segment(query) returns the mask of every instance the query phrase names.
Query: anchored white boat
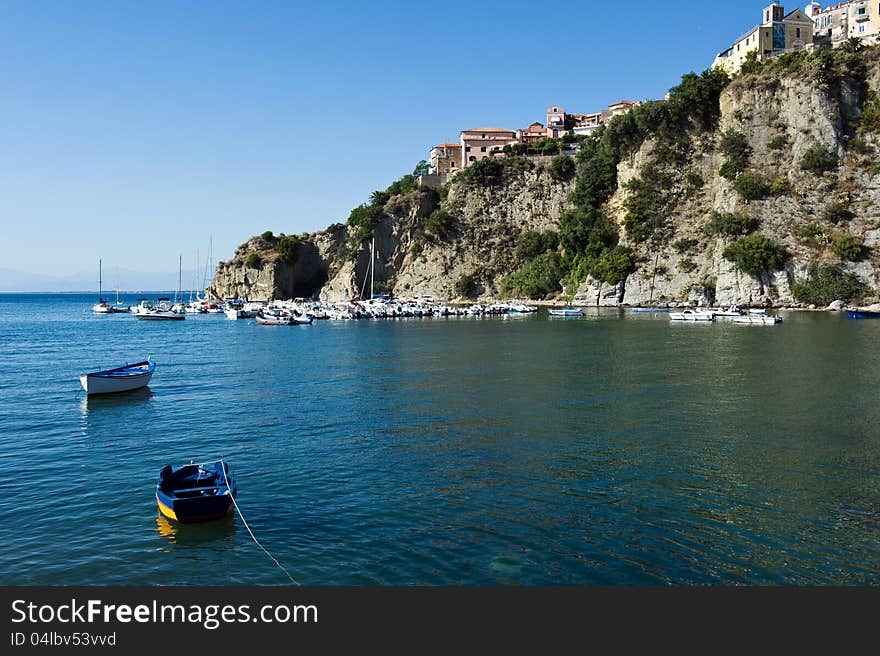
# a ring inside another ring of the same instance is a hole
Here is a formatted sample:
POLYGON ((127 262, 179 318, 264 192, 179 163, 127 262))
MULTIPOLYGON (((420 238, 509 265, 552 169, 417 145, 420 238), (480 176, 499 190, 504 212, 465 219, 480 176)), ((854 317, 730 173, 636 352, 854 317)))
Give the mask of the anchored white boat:
POLYGON ((741 311, 737 305, 732 305, 725 309, 722 308, 706 310, 713 313, 717 317, 738 317, 742 315, 741 311))
POLYGON ((148 356, 148 360, 130 365, 126 363, 120 367, 80 375, 80 381, 83 389, 88 395, 124 392, 144 387, 148 384, 157 365, 148 356))
POLYGON ((681 312, 670 312, 669 317, 671 321, 702 322, 710 322, 714 320, 715 315, 711 312, 697 311, 690 309, 686 309, 681 312))
POLYGON ((113 307, 108 304, 102 297, 102 262, 99 258, 99 302, 92 306, 92 311, 97 314, 110 314, 114 312, 113 307))
POLYGON ((549 312, 550 316, 557 317, 579 317, 583 316, 583 312, 580 309, 569 306, 559 309, 550 309, 549 312))
POLYGON ((781 317, 773 315, 766 315, 750 314, 736 317, 732 321, 736 323, 759 325, 774 325, 783 321, 781 317))

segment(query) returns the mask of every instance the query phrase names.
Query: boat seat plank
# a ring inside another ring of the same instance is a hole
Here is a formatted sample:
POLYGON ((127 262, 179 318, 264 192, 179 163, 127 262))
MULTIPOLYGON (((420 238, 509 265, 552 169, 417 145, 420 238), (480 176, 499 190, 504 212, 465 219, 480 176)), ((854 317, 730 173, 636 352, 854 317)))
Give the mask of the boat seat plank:
POLYGON ((212 490, 222 487, 226 488, 224 484, 217 484, 211 486, 203 487, 185 488, 181 488, 169 490, 170 493, 174 494, 186 492, 196 492, 212 490))

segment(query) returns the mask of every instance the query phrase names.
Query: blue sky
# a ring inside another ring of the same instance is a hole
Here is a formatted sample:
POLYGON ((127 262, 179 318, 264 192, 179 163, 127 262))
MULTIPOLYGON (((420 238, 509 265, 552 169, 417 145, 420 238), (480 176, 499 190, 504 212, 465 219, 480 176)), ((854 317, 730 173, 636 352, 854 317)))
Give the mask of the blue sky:
POLYGON ((349 210, 414 167, 434 143, 456 139, 461 129, 489 125, 515 129, 544 118, 546 107, 557 103, 574 112, 596 111, 618 99, 660 98, 686 71, 707 69, 715 53, 760 19, 761 3, 611 3, 537 3, 515 2, 369 3, 223 2, 5 2, 0 3, 0 215, 3 244, 0 267, 58 275, 96 268, 99 256, 106 266, 145 271, 175 271, 179 253, 189 267, 199 249, 203 260, 212 237, 215 261, 230 258, 237 244, 266 229, 292 234, 317 230, 347 217, 349 210))

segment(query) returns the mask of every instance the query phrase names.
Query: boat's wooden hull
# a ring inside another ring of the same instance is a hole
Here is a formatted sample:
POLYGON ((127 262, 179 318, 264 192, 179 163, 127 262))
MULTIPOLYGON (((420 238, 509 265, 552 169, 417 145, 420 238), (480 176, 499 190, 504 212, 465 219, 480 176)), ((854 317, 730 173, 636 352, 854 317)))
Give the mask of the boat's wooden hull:
POLYGON ((774 325, 783 321, 780 317, 768 315, 745 315, 738 317, 734 317, 733 323, 756 325, 774 325))
POLYGON ((182 523, 191 523, 209 521, 220 519, 226 516, 232 508, 232 497, 229 493, 213 496, 206 496, 183 499, 174 499, 157 490, 156 498, 159 511, 167 518, 182 523))
POLYGON ((853 319, 880 319, 880 312, 869 311, 865 310, 846 310, 846 314, 848 318, 853 319))
POLYGON ((129 391, 141 388, 149 384, 153 372, 148 372, 142 375, 123 378, 110 378, 85 374, 80 377, 80 381, 84 391, 89 395, 100 394, 109 394, 129 391))
POLYGON ((170 312, 149 312, 145 313, 141 312, 136 315, 138 319, 147 320, 185 320, 185 314, 178 314, 170 312))

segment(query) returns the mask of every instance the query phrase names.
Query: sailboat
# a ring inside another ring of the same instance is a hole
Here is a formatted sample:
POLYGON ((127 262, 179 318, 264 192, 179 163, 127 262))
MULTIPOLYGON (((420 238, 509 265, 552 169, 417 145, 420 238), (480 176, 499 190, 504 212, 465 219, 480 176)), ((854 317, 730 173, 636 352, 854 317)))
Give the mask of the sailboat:
POLYGON ((112 306, 112 312, 117 313, 130 313, 130 306, 126 305, 119 300, 118 277, 118 268, 117 266, 116 275, 116 301, 114 306, 112 306))
MULTIPOLYGON (((370 258, 369 270, 370 276, 370 289, 369 300, 381 295, 374 295, 375 286, 374 279, 375 247, 375 237, 373 237, 371 241, 370 258)), ((363 283, 360 296, 362 301, 364 298, 364 290, 367 280, 365 275, 364 283, 363 283)))
POLYGON ((99 258, 99 302, 92 306, 92 312, 99 314, 109 314, 113 312, 112 308, 109 305, 102 297, 102 262, 99 258))
POLYGON ((186 306, 183 301, 182 290, 182 255, 179 255, 178 289, 175 294, 174 303, 171 307, 171 311, 181 315, 186 313, 186 306))

